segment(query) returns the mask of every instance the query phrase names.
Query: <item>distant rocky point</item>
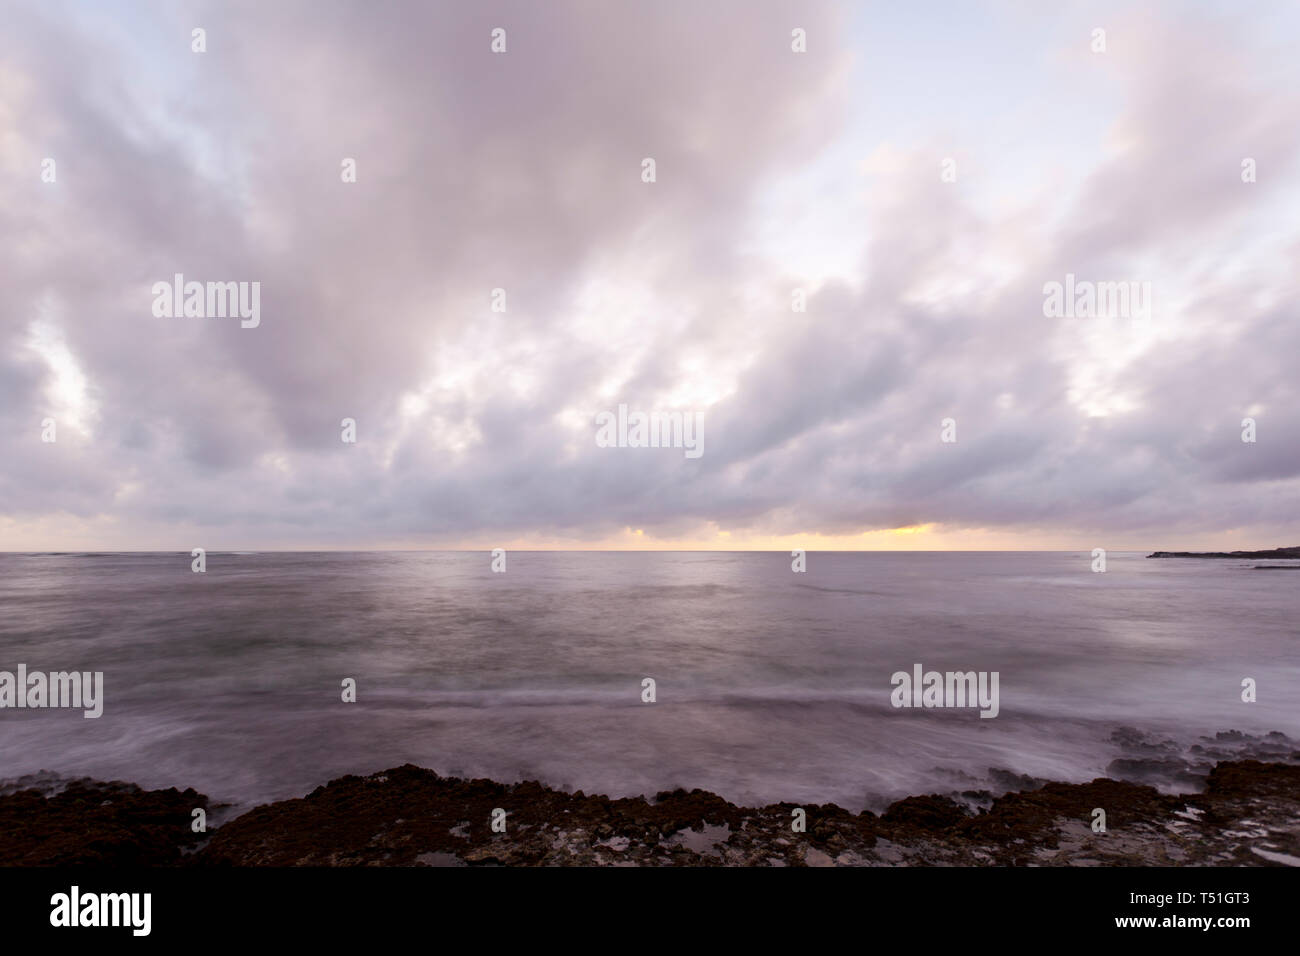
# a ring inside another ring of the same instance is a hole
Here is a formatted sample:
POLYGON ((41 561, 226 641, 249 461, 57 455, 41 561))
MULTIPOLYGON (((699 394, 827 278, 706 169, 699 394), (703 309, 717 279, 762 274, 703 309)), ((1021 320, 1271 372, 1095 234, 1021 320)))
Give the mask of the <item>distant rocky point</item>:
POLYGON ((1168 552, 1158 551, 1146 556, 1150 558, 1198 558, 1249 559, 1300 559, 1300 546, 1258 551, 1210 552, 1168 552))

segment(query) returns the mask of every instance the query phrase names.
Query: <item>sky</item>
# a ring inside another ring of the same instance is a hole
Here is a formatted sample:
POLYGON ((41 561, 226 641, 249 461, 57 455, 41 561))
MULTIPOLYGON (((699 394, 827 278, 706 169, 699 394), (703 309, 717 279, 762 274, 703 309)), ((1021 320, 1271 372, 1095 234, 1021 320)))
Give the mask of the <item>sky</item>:
POLYGON ((1234 549, 1300 545, 1300 57, 1300 7, 1291 2, 741 2, 45 3, 0 1, 0 551, 442 548, 827 549, 1234 549), (260 319, 157 314, 154 284, 184 281, 260 283, 260 319), (697 421, 703 450, 601 446, 596 421, 620 406, 697 421), (1067 279, 1149 289, 1149 309, 1049 316, 1046 288, 1067 279))

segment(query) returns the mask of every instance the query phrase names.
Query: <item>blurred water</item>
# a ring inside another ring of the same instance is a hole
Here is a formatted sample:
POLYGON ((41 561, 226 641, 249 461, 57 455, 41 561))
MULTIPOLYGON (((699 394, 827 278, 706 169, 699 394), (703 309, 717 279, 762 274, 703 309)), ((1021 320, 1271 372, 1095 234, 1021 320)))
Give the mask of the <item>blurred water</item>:
POLYGON ((740 803, 833 801, 855 810, 907 794, 1002 786, 1010 774, 1078 781, 1116 771, 1178 790, 1178 765, 1201 736, 1227 730, 1300 736, 1300 572, 1250 570, 1257 561, 1159 560, 1111 552, 1107 573, 1092 573, 1087 553, 811 553, 806 574, 793 574, 786 553, 509 553, 507 574, 492 574, 486 552, 209 554, 206 574, 191 573, 189 554, 0 555, 0 669, 104 671, 104 716, 86 721, 79 711, 0 710, 0 780, 44 770, 159 786, 189 786, 241 805, 299 795, 343 773, 367 773, 409 761, 445 773, 542 782, 611 795, 650 794, 677 786, 708 788, 740 803), (933 670, 1000 671, 1000 715, 980 720, 977 710, 895 710, 889 705, 890 675, 919 662, 933 670), (1240 702, 1243 677, 1259 681, 1258 703, 1240 702), (357 679, 358 703, 342 704, 340 681, 357 679), (657 680, 658 702, 639 700, 644 676, 657 680))

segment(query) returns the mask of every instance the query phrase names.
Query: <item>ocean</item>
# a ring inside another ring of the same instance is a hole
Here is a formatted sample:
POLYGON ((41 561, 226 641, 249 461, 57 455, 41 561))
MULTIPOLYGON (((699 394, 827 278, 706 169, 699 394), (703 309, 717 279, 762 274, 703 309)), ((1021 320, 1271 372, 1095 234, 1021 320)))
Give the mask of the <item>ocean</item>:
POLYGON ((1255 560, 1146 559, 1143 553, 1109 553, 1105 573, 1094 573, 1090 553, 809 553, 806 573, 793 573, 788 552, 509 552, 505 573, 495 573, 486 552, 208 553, 205 573, 192 573, 190 554, 0 554, 0 671, 103 671, 103 716, 88 720, 76 709, 0 709, 0 790, 85 776, 155 787, 193 787, 236 809, 303 794, 333 778, 411 763, 451 775, 539 781, 558 788, 625 796, 698 786, 742 804, 832 802, 854 811, 920 793, 957 793, 973 801, 1045 780, 1078 782, 1109 775, 1175 791, 1191 789, 1216 758, 1236 756, 1291 757, 1300 745, 1300 573, 1254 571, 1255 560), (998 716, 984 719, 977 708, 895 708, 891 676, 923 670, 998 673, 998 716), (347 678, 356 681, 356 702, 342 701, 347 678), (1257 700, 1241 700, 1247 678, 1255 681, 1257 700), (643 702, 644 679, 654 680, 655 702, 643 702))

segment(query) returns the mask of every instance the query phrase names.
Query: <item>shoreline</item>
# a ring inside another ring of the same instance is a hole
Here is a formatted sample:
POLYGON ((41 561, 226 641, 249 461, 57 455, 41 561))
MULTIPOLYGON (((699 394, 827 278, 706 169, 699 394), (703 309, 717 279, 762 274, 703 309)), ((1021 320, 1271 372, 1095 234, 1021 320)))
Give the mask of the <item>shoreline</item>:
POLYGON ((343 776, 303 797, 257 806, 202 834, 191 831, 192 812, 199 807, 210 816, 222 808, 192 789, 146 791, 130 783, 75 780, 51 796, 28 788, 0 795, 0 866, 280 867, 285 866, 594 866, 909 866, 913 865, 1036 866, 1300 866, 1300 765, 1247 759, 1216 762, 1201 793, 1163 794, 1150 786, 1101 777, 1087 783, 1054 783, 1004 794, 977 812, 939 793, 898 799, 881 813, 854 813, 833 804, 742 807, 704 790, 662 792, 654 797, 619 798, 562 792, 532 780, 508 785, 485 779, 448 778, 410 764, 367 776, 343 776), (497 809, 506 810, 505 832, 494 832, 491 821, 497 809), (1105 813, 1105 832, 1095 830, 1098 808, 1105 813), (794 821, 801 808, 807 823, 798 833, 794 821))

